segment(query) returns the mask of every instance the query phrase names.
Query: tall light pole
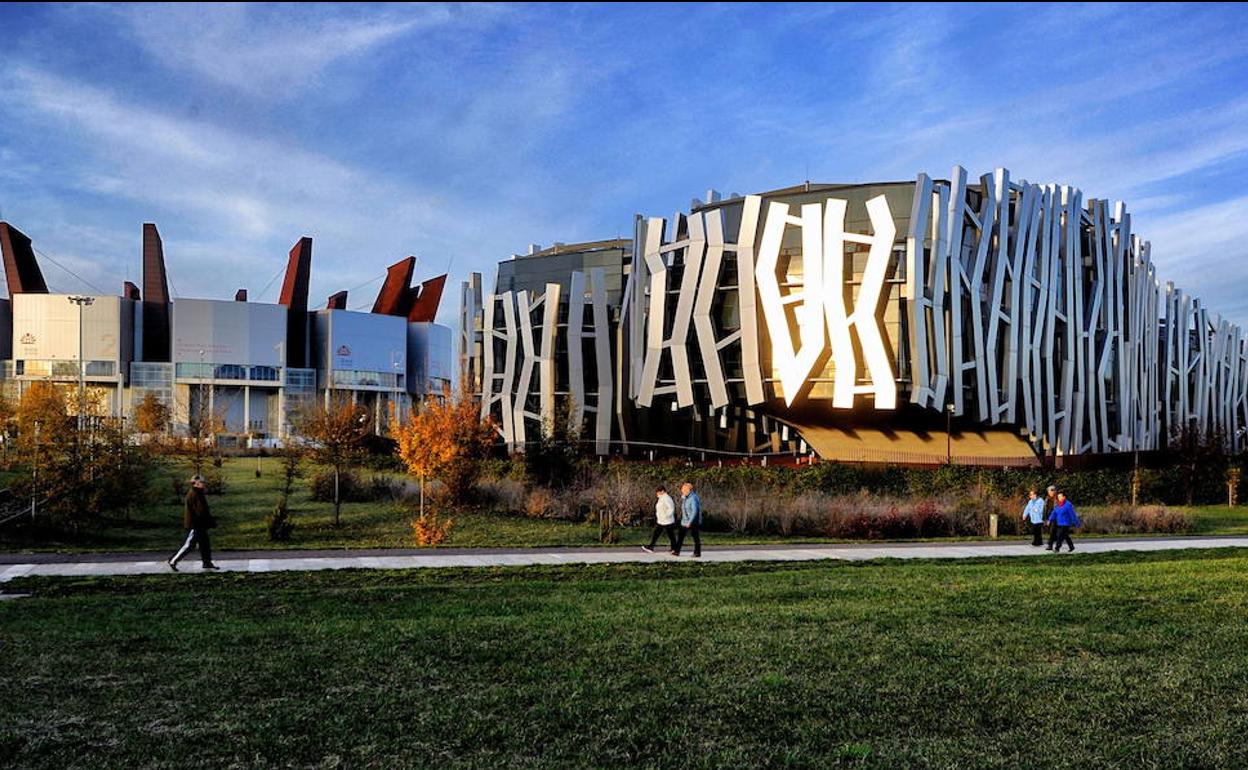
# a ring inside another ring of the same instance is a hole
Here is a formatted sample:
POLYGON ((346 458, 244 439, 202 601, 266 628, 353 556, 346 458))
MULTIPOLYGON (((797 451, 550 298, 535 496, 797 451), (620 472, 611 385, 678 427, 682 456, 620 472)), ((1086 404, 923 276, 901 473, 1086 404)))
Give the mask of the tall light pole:
POLYGON ((1138 493, 1140 485, 1139 454, 1139 449, 1138 442, 1133 441, 1133 470, 1131 482, 1131 505, 1135 507, 1138 503, 1138 493))
POLYGON ((85 369, 86 363, 84 357, 84 333, 83 329, 84 307, 92 305, 94 301, 94 297, 82 295, 68 296, 69 301, 78 306, 79 336, 79 374, 78 415, 77 426, 80 435, 83 429, 85 405, 85 369))
POLYGON ((947 464, 951 464, 951 421, 955 409, 954 404, 950 403, 945 406, 946 418, 947 454, 946 461, 947 464))

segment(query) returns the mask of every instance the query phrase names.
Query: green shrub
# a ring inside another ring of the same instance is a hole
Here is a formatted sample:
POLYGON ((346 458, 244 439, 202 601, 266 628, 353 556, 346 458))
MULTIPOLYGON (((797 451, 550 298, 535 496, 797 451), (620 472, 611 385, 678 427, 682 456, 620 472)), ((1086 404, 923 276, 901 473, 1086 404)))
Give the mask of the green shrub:
POLYGON ((295 525, 293 521, 286 502, 279 500, 268 517, 266 522, 269 540, 275 542, 288 542, 295 525))
POLYGON ((186 496, 187 490, 187 480, 180 474, 170 474, 170 480, 173 497, 173 501, 177 504, 181 504, 186 496))
MULTIPOLYGON (((352 470, 345 470, 338 473, 338 485, 339 497, 342 502, 369 502, 371 491, 363 482, 358 473, 352 470)), ((310 485, 313 500, 319 502, 333 502, 335 498, 335 476, 333 470, 322 470, 314 475, 310 485)))
POLYGON ((224 494, 227 485, 224 474, 221 470, 215 468, 211 470, 206 469, 203 474, 205 482, 205 494, 218 495, 224 494))
MULTIPOLYGON (((341 502, 353 503, 387 501, 399 500, 406 495, 406 486, 403 481, 390 476, 375 474, 364 480, 359 473, 353 470, 346 470, 339 473, 339 489, 341 502)), ((324 470, 314 476, 311 483, 312 499, 318 502, 334 502, 334 475, 332 470, 324 470)))
POLYGON ((396 501, 404 497, 406 493, 406 485, 403 481, 387 475, 375 474, 370 478, 368 494, 371 501, 396 501))

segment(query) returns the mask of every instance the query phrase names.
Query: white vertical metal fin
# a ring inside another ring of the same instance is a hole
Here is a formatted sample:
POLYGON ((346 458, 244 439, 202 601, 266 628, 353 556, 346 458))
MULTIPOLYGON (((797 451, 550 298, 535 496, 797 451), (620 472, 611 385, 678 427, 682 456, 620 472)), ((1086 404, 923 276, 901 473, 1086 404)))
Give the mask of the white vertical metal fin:
POLYGON ((691 407, 694 403, 692 377, 689 364, 688 340, 694 305, 706 244, 702 213, 693 213, 686 218, 688 234, 682 244, 669 244, 666 248, 679 256, 683 264, 679 293, 676 306, 671 338, 664 343, 670 352, 673 369, 678 407, 691 407))
POLYGON ((584 418, 587 398, 583 357, 583 331, 586 283, 584 273, 580 271, 573 271, 569 279, 567 329, 567 357, 568 395, 570 406, 570 418, 578 430, 582 425, 584 418))
POLYGON ((729 398, 719 354, 719 346, 711 314, 712 307, 717 294, 724 249, 722 214, 718 209, 697 218, 705 223, 705 256, 693 311, 693 319, 712 407, 718 408, 728 405, 729 398))
POLYGON ((505 342, 503 374, 499 389, 501 414, 504 439, 512 450, 517 449, 517 438, 514 409, 515 395, 515 380, 519 342, 519 332, 516 318, 517 312, 516 308, 517 296, 515 292, 507 291, 498 295, 502 302, 504 322, 503 338, 505 342))
POLYGON ((542 326, 541 331, 539 395, 541 430, 546 431, 553 429, 556 416, 555 389, 556 385, 555 355, 561 287, 559 283, 547 283, 545 288, 542 326))
POLYGON ((742 207, 742 215, 736 245, 739 308, 740 312, 740 340, 742 367, 747 404, 752 406, 761 403, 764 399, 761 357, 759 347, 760 328, 758 322, 757 299, 755 276, 755 245, 761 212, 762 197, 755 195, 745 196, 742 207))
POLYGON ((527 410, 527 405, 533 372, 538 362, 533 336, 532 312, 540 308, 542 299, 533 297, 533 293, 528 291, 518 291, 516 295, 517 315, 519 319, 520 350, 523 354, 512 404, 512 439, 515 450, 522 451, 527 441, 526 417, 533 414, 527 410))
MULTIPOLYGON (((881 195, 868 200, 866 205, 874 233, 869 236, 847 233, 844 228, 847 205, 844 200, 828 199, 825 210, 823 255, 825 264, 823 274, 826 286, 823 296, 834 365, 834 408, 853 408, 856 393, 873 394, 875 409, 890 410, 896 407, 896 382, 877 316, 891 255, 896 229, 885 197, 881 195), (847 240, 869 245, 869 252, 853 311, 847 309, 848 279, 852 278, 852 269, 846 270, 845 244, 847 240), (870 382, 862 387, 857 384, 858 374, 851 331, 856 335, 870 382)), ((804 267, 809 271, 809 264, 804 261, 804 267)))
POLYGON ((777 369, 786 404, 791 405, 804 387, 815 364, 825 353, 824 285, 823 270, 822 206, 818 204, 804 204, 798 217, 788 215, 788 204, 773 202, 769 206, 756 267, 756 282, 771 345, 773 369, 777 369), (801 227, 803 284, 801 289, 782 294, 777 273, 781 246, 785 229, 790 225, 801 227), (789 312, 786 306, 793 306, 793 314, 798 330, 798 341, 794 341, 790 332, 789 312))
POLYGON ((936 250, 933 245, 929 256, 925 243, 925 234, 929 228, 929 218, 932 214, 932 181, 926 174, 920 173, 916 181, 906 242, 906 280, 903 290, 903 297, 907 303, 910 375, 911 379, 910 402, 928 408, 933 402, 932 372, 933 366, 930 358, 939 354, 928 345, 929 321, 934 320, 933 297, 928 293, 929 275, 938 269, 936 250))
POLYGON ((650 218, 646 223, 643 258, 648 276, 648 300, 646 307, 644 331, 645 335, 644 362, 640 374, 636 400, 640 406, 649 407, 653 402, 664 343, 664 326, 666 317, 667 267, 661 252, 665 222, 662 218, 650 218))
POLYGON ((611 425, 611 415, 613 399, 613 386, 611 360, 611 341, 605 281, 605 271, 601 268, 592 268, 589 273, 596 370, 596 384, 597 398, 595 404, 595 452, 603 456, 610 451, 611 425))
POLYGON ((492 405, 495 399, 494 341, 498 335, 494 328, 495 314, 495 308, 499 298, 494 294, 488 294, 483 298, 482 313, 481 413, 482 418, 490 417, 492 405))

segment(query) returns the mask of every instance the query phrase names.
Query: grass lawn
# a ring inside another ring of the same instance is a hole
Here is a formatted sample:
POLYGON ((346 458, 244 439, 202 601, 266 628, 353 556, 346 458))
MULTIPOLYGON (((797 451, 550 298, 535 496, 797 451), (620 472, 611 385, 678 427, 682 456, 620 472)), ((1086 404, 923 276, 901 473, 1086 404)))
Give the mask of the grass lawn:
POLYGON ((243 574, 25 580, 8 587, 36 596, 0 604, 0 766, 11 767, 615 767, 1240 767, 1248 765, 1248 623, 1248 555, 1230 550, 1005 560, 768 565, 674 564, 446 571, 243 574))
MULTIPOLYGON (((222 467, 227 483, 225 494, 208 498, 220 526, 212 532, 215 550, 381 548, 414 547, 408 516, 393 503, 344 503, 341 527, 332 526, 332 504, 311 501, 307 478, 299 481, 291 506, 297 525, 288 543, 269 542, 265 522, 278 497, 279 463, 274 457, 261 459, 261 478, 255 478, 255 458, 233 458, 222 467)), ((165 473, 156 488, 160 495, 149 505, 133 512, 130 521, 117 519, 75 537, 28 532, 10 527, 0 528, 0 551, 172 551, 181 541, 182 502, 174 498, 165 473)), ((456 516, 457 524, 447 545, 460 547, 600 546, 597 526, 483 513, 467 513, 456 516)), ((1215 505, 1190 507, 1197 524, 1195 534, 1248 534, 1248 506, 1230 508, 1215 505)), ((703 535, 708 544, 830 541, 825 538, 795 538, 710 532, 703 535)), ((621 544, 636 546, 648 541, 649 528, 623 529, 621 544)))
POLYGON ((1186 507, 1196 523, 1194 534, 1227 535, 1248 535, 1248 506, 1229 507, 1224 505, 1205 505, 1186 507))

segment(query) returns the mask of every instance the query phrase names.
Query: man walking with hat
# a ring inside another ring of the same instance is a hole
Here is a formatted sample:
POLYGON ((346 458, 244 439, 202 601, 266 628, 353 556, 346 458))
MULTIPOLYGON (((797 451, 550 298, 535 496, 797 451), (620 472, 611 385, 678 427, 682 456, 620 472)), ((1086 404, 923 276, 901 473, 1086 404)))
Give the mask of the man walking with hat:
POLYGON ((171 570, 177 571, 177 564, 189 551, 194 546, 198 546, 202 563, 202 568, 206 570, 218 570, 217 566, 212 562, 209 529, 217 525, 209 510, 205 492, 205 478, 196 473, 191 479, 191 486, 185 499, 184 522, 187 533, 185 541, 180 549, 167 563, 171 570))

